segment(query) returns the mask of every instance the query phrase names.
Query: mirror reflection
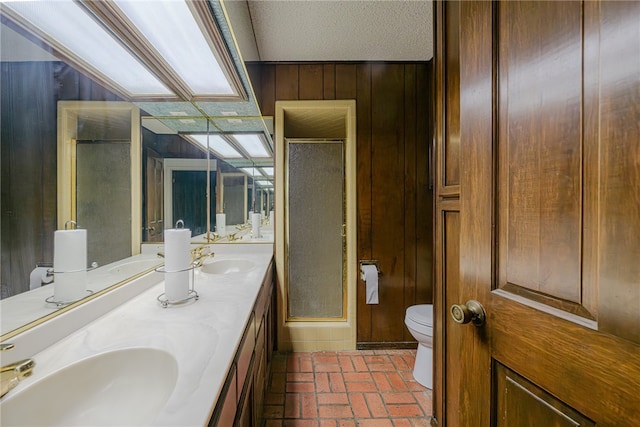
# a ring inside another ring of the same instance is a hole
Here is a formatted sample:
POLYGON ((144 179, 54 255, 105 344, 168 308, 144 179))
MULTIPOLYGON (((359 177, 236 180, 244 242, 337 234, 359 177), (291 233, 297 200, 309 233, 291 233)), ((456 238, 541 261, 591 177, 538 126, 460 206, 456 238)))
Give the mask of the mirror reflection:
MULTIPOLYGON (((136 44, 134 39, 153 37, 144 23, 134 23, 135 2, 117 1, 118 7, 104 10, 99 2, 42 2, 1 3, 1 64, 2 258, 1 283, 2 339, 32 321, 54 312, 65 305, 45 303, 54 285, 54 233, 71 220, 87 231, 87 263, 98 262, 97 269, 87 265, 87 288, 96 293, 161 264, 155 245, 163 243, 163 231, 180 219, 193 231, 194 242, 251 242, 249 220, 251 211, 261 212, 266 226, 273 194, 256 182, 273 180, 273 145, 260 113, 220 2, 186 2, 186 12, 209 24, 195 28, 210 50, 209 64, 214 60, 220 70, 213 74, 226 83, 200 87, 181 71, 160 48, 136 56, 154 60, 125 66, 116 59, 148 44, 136 44), (56 29, 73 27, 64 20, 89 14, 93 33, 65 38, 56 34, 56 29), (124 49, 100 38, 106 25, 100 18, 114 12, 113 22, 127 22, 113 31, 136 47, 124 49), (90 58, 87 49, 76 51, 76 39, 89 44, 88 37, 109 46, 107 58, 90 58), (219 213, 226 216, 226 233, 230 238, 216 234, 219 213), (127 28, 137 28, 136 34, 121 34, 127 28), (135 86, 141 81, 150 81, 149 88, 135 86), (54 21, 37 21, 48 14, 54 21), (139 70, 143 74, 133 79, 129 78, 139 70)), ((175 2, 154 2, 154 8, 162 9, 175 2)))

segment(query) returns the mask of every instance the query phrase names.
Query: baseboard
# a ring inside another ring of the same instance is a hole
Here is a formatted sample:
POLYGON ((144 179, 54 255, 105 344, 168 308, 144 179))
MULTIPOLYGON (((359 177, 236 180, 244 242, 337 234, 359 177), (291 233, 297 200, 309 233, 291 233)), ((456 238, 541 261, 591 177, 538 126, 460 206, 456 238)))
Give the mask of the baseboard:
POLYGON ((408 341, 406 342, 357 342, 355 347, 359 350, 378 350, 401 349, 416 349, 418 344, 416 341, 408 341))

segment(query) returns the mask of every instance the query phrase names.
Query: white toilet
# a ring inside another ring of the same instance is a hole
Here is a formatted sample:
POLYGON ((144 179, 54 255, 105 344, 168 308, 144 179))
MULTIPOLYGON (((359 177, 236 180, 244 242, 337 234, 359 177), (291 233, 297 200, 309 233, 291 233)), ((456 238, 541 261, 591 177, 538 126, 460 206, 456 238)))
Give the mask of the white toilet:
POLYGON ((413 375, 416 381, 426 387, 432 390, 433 380, 433 351, 432 347, 433 325, 433 305, 429 304, 422 304, 408 307, 406 311, 405 324, 412 335, 419 343, 414 366, 413 375))

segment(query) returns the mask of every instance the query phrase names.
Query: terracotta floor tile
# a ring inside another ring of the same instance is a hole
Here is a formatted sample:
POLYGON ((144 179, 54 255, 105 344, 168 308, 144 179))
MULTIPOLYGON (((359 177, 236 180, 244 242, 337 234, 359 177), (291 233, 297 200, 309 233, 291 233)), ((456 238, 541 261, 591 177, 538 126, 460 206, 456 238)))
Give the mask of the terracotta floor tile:
POLYGON ((339 363, 343 373, 347 372, 351 372, 355 371, 355 369, 354 365, 350 356, 339 356, 339 363))
POLYGON ((330 373, 329 376, 330 387, 332 392, 344 392, 347 390, 346 389, 342 374, 338 373, 330 373))
POLYGON ((302 418, 318 418, 318 412, 316 400, 316 393, 302 393, 301 396, 302 414, 302 418))
POLYGON ((323 363, 315 364, 314 368, 316 372, 341 372, 341 370, 340 366, 337 362, 335 363, 323 363))
POLYGON ((320 417, 323 418, 353 418, 353 413, 351 407, 348 405, 328 405, 326 406, 321 406, 318 408, 320 417))
POLYGON ((395 354, 391 355, 390 356, 390 357, 395 366, 398 371, 407 371, 412 369, 412 368, 401 355, 395 354))
POLYGON ((313 382, 314 380, 314 375, 313 373, 305 372, 295 372, 291 373, 287 373, 286 376, 286 381, 289 382, 313 382))
POLYGON ((340 404, 348 404, 349 402, 348 395, 345 393, 320 393, 316 395, 317 397, 317 401, 319 405, 340 404))
POLYGON ((350 373, 343 373, 343 377, 345 382, 353 382, 372 381, 373 378, 369 372, 362 372, 354 373, 348 372, 350 373))
POLYGON ((396 372, 396 369, 392 362, 388 362, 386 363, 369 363, 368 365, 370 370, 373 371, 391 371, 396 372))
POLYGON ((424 415, 419 405, 415 404, 393 404, 391 405, 387 405, 387 409, 391 417, 416 417, 424 415))
POLYGON ((395 391, 404 391, 408 390, 407 382, 397 373, 395 372, 388 372, 387 375, 390 382, 392 386, 395 391))
POLYGON ((312 382, 288 382, 286 386, 286 392, 289 393, 312 392, 315 392, 315 384, 312 382))
POLYGON ((317 393, 321 393, 330 392, 331 390, 328 373, 315 373, 315 379, 316 391, 317 393))
POLYGON ((370 365, 373 364, 390 363, 391 359, 385 353, 384 355, 376 354, 378 355, 364 356, 366 363, 370 365))
POLYGON ((358 422, 358 426, 361 427, 393 427, 392 423, 390 419, 359 419, 358 422))
POLYGON ((346 387, 348 392, 366 392, 377 391, 376 384, 371 381, 367 382, 347 382, 346 387))
POLYGON ((373 417, 376 418, 388 418, 388 414, 380 394, 378 393, 366 393, 365 397, 373 417))
POLYGON ((416 418, 412 418, 411 421, 413 427, 429 427, 431 426, 430 422, 432 417, 428 416, 430 417, 416 418))
POLYGON ((287 393, 285 397, 284 416, 286 418, 300 418, 300 410, 301 406, 300 399, 300 394, 296 393, 287 393))
POLYGON ((323 353, 314 353, 313 360, 314 364, 337 364, 338 362, 338 358, 335 352, 331 354, 332 353, 321 352, 323 353))
POLYGON ((263 411, 266 422, 263 427, 428 427, 432 410, 431 391, 416 382, 412 374, 415 350, 365 350, 367 351, 275 353, 267 386, 263 411))
POLYGON ((383 393, 382 395, 383 401, 387 404, 412 403, 416 403, 416 399, 411 392, 394 392, 392 393, 383 393))
POLYGON ((394 390, 393 389, 387 377, 386 373, 382 372, 373 372, 372 374, 373 380, 377 387, 378 391, 382 392, 386 392, 394 390))
POLYGON ((369 371, 368 367, 365 361, 363 356, 352 356, 352 361, 354 365, 355 370, 358 371, 369 371))
POLYGON ((349 398, 351 407, 356 418, 370 418, 371 416, 366 402, 363 393, 350 393, 349 398))

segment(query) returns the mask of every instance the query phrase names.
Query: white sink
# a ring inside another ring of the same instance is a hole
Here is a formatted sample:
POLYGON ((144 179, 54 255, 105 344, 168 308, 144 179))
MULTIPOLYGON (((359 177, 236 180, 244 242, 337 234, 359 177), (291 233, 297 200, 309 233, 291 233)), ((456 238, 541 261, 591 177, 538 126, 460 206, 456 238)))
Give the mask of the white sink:
POLYGON ((141 260, 135 260, 122 263, 109 268, 108 273, 113 274, 131 276, 138 274, 151 268, 160 265, 163 261, 159 259, 145 259, 141 260))
POLYGON ((255 267, 255 263, 247 260, 237 259, 227 259, 225 260, 218 260, 208 263, 204 264, 202 267, 202 272, 209 274, 229 274, 242 273, 247 272, 251 270, 255 267))
MULTIPOLYGON (((20 390, 25 385, 19 385, 8 394, 0 405, 0 423, 3 427, 16 426, 127 426, 148 425, 165 405, 175 386, 178 375, 178 367, 175 358, 165 351, 148 348, 131 348, 99 354, 77 362, 53 373, 20 390)), ((38 368, 36 359, 35 375, 38 368)))

